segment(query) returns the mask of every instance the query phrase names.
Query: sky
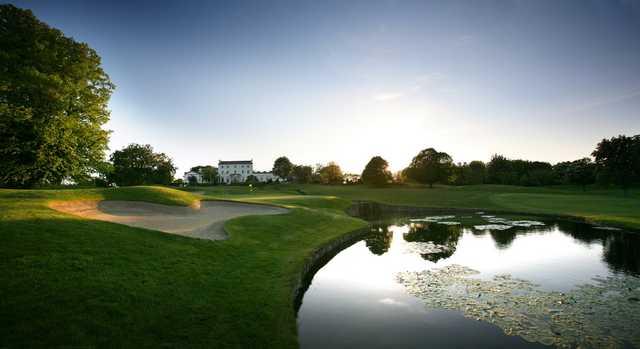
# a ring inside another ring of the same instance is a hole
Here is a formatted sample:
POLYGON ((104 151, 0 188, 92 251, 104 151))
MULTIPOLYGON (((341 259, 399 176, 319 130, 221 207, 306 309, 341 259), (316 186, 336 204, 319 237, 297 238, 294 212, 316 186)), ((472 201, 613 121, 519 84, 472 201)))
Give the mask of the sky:
POLYGON ((110 100, 111 120, 105 127, 111 130, 110 150, 117 150, 131 143, 149 144, 172 157, 178 168, 177 177, 194 165, 217 164, 218 160, 254 160, 254 170, 270 170, 276 157, 284 155, 299 165, 336 161, 346 172, 359 173, 372 156, 379 155, 388 161, 392 170, 402 170, 420 150, 430 147, 447 152, 457 162, 488 159, 496 152, 512 158, 557 162, 589 156, 598 141, 621 134, 640 134, 640 1, 425 1, 301 1, 159 1, 30 0, 9 2, 19 7, 31 9, 39 19, 94 48, 102 58, 102 65, 117 87, 110 100))

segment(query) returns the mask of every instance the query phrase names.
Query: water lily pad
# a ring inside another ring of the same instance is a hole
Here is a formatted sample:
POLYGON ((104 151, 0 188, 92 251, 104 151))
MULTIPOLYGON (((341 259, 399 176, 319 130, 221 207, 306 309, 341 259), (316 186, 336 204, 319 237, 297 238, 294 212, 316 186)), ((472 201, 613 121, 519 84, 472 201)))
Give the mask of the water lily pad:
POLYGON ((545 291, 529 281, 515 278, 508 274, 496 275, 490 280, 483 280, 470 277, 479 272, 461 265, 450 265, 442 268, 418 272, 403 272, 396 275, 397 281, 404 285, 408 293, 420 298, 428 308, 439 308, 460 311, 466 317, 491 323, 503 329, 506 334, 520 336, 527 341, 562 347, 577 347, 598 348, 603 347, 620 348, 629 343, 640 349, 640 303, 629 299, 640 299, 640 278, 628 275, 617 275, 604 278, 594 278, 593 283, 580 285, 566 293, 545 291))
POLYGON ((474 229, 479 230, 507 230, 513 227, 513 226, 501 224, 488 224, 486 225, 476 225, 475 224, 474 229))
POLYGON ((448 225, 458 225, 462 224, 460 222, 450 221, 438 221, 435 223, 439 224, 448 225))
POLYGON ((406 253, 415 253, 423 255, 428 254, 436 254, 450 251, 450 247, 443 245, 436 244, 430 241, 428 242, 411 242, 406 245, 406 253))

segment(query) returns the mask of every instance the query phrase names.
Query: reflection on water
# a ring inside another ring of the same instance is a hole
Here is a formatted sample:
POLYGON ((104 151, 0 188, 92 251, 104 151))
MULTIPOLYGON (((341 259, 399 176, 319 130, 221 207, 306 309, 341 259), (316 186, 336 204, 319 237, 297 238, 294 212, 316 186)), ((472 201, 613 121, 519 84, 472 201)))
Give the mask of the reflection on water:
POLYGON ((465 317, 464 311, 443 307, 425 306, 424 300, 411 294, 397 279, 397 274, 405 272, 422 272, 450 266, 463 266, 478 271, 473 277, 490 283, 498 276, 506 274, 540 286, 537 292, 558 294, 571 293, 578 285, 593 284, 596 276, 603 278, 615 275, 637 275, 640 269, 640 238, 635 234, 597 230, 585 224, 545 221, 545 226, 523 227, 512 227, 506 230, 479 230, 472 228, 483 218, 475 216, 455 218, 463 224, 450 225, 433 222, 411 222, 407 219, 399 219, 389 223, 372 225, 371 231, 358 242, 338 254, 315 275, 298 314, 300 344, 305 348, 326 347, 492 347, 527 348, 544 346, 538 342, 528 342, 518 335, 507 336, 504 329, 489 321, 477 321, 465 317), (422 254, 411 248, 413 244, 428 244, 444 247, 442 252, 422 254))

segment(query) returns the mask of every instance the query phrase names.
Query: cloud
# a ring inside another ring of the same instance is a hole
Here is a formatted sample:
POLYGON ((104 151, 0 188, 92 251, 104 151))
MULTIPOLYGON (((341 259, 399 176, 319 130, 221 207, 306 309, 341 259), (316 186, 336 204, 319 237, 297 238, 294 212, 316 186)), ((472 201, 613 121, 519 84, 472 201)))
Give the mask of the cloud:
POLYGON ((395 300, 392 298, 382 298, 384 299, 380 299, 379 302, 380 303, 387 305, 392 305, 396 306, 405 307, 409 305, 405 303, 395 300))
POLYGON ((374 96, 375 101, 389 101, 404 97, 406 93, 398 92, 387 92, 385 93, 379 93, 374 96))
POLYGON ((626 100, 635 98, 640 97, 640 89, 632 90, 612 96, 607 96, 602 98, 591 100, 563 111, 562 113, 573 113, 584 112, 600 107, 608 105, 615 104, 626 101, 626 100))
POLYGON ((407 83, 405 86, 395 90, 379 92, 373 96, 373 100, 383 102, 396 100, 401 98, 410 96, 418 93, 422 90, 428 89, 429 90, 440 90, 444 91, 441 85, 444 78, 441 74, 435 73, 430 73, 428 74, 423 74, 415 76, 412 80, 412 82, 407 83))

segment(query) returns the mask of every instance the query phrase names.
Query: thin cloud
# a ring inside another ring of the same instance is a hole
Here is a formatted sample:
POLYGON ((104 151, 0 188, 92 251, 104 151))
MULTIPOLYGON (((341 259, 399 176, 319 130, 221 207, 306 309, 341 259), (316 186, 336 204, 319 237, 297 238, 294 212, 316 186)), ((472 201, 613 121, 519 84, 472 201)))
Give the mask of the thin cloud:
POLYGON ((629 99, 635 98, 640 96, 640 89, 636 89, 626 93, 620 94, 616 96, 612 96, 594 100, 584 104, 576 107, 569 110, 570 113, 574 113, 586 111, 599 107, 603 106, 617 103, 622 102, 629 99))
POLYGON ((387 93, 379 93, 374 96, 375 101, 388 101, 395 100, 401 98, 405 96, 405 93, 399 92, 391 92, 387 93))

